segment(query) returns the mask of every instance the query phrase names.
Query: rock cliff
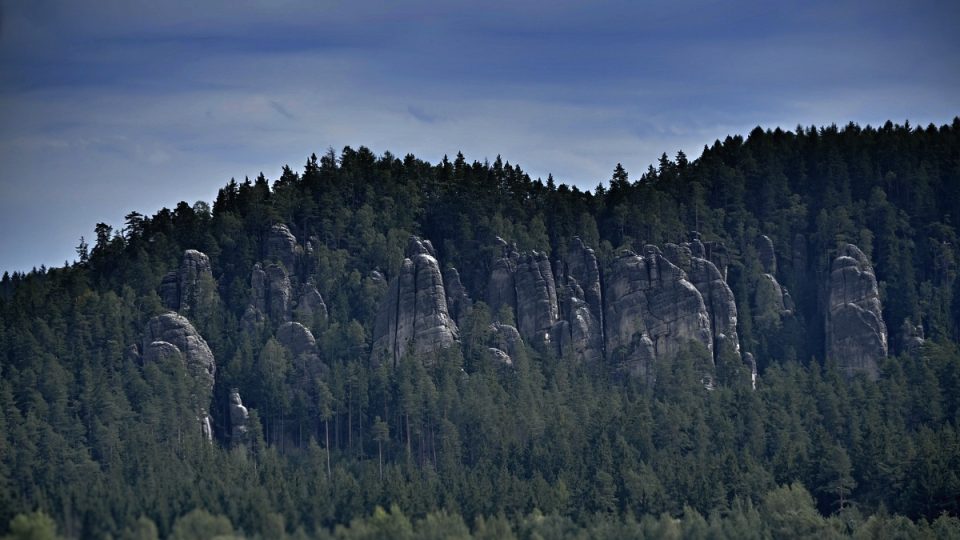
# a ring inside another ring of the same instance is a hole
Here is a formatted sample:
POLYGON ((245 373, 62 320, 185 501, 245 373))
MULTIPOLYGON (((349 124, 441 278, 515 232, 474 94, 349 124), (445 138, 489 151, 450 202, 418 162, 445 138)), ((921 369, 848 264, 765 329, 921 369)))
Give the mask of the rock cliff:
POLYGON ((431 244, 416 237, 411 237, 407 246, 406 255, 398 274, 390 280, 386 296, 381 302, 374 327, 371 361, 375 366, 385 361, 395 365, 408 351, 419 357, 427 357, 439 349, 448 347, 459 340, 458 327, 448 312, 443 280, 435 254, 431 244))
POLYGON ((713 342, 709 312, 700 291, 687 279, 685 272, 670 262, 656 246, 646 246, 643 256, 625 250, 613 263, 605 284, 605 325, 607 357, 625 371, 652 379, 655 373, 653 361, 674 355, 690 342, 698 342, 712 352, 713 342))
POLYGON ((888 348, 888 335, 886 326, 882 318, 882 309, 874 270, 865 254, 853 244, 845 244, 832 264, 828 288, 826 323, 826 356, 835 360, 849 377, 862 372, 869 378, 876 379, 879 373, 878 369, 880 361, 887 356, 888 348))
POLYGON ((190 249, 185 251, 178 270, 169 273, 164 276, 161 283, 159 293, 164 306, 187 316, 205 308, 212 299, 215 292, 215 283, 213 279, 210 261, 207 255, 199 251, 190 249))

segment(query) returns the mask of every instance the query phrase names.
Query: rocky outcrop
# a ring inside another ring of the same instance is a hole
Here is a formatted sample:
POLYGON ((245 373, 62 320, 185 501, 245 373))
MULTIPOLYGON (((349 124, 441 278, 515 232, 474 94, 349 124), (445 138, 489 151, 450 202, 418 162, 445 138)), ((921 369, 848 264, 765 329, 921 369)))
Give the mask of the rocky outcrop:
POLYGON ((604 358, 603 305, 599 267, 594 250, 584 245, 580 237, 575 237, 568 248, 565 256, 557 265, 557 286, 560 310, 560 321, 554 328, 554 341, 558 344, 560 356, 571 355, 579 361, 597 362, 604 358))
POLYGON ((500 237, 496 239, 502 254, 495 260, 487 286, 487 302, 495 318, 504 307, 508 307, 516 318, 517 294, 516 296, 515 275, 520 255, 516 250, 515 246, 510 246, 500 237))
POLYGON ((208 256, 200 251, 191 249, 185 251, 178 269, 165 275, 161 282, 159 293, 164 306, 187 316, 210 306, 206 305, 213 299, 215 284, 212 274, 211 266, 208 256))
POLYGON ((276 261, 281 262, 287 272, 292 272, 296 270, 296 264, 302 253, 302 249, 298 245, 297 240, 286 225, 282 224, 276 224, 271 227, 266 239, 265 256, 267 260, 276 261))
POLYGON ((923 326, 920 324, 914 325, 910 319, 905 319, 901 326, 899 338, 903 352, 909 355, 915 355, 919 354, 925 342, 923 326))
POLYGON ((232 389, 230 395, 229 412, 231 427, 231 441, 233 445, 243 444, 246 440, 247 433, 249 428, 249 414, 248 410, 243 404, 238 389, 232 389))
POLYGON ((873 380, 878 377, 878 364, 888 353, 888 333, 882 317, 882 309, 874 270, 865 254, 853 244, 843 246, 832 264, 828 286, 826 322, 826 356, 835 360, 849 377, 861 372, 873 380))
POLYGON ((298 320, 310 326, 317 322, 321 323, 326 321, 328 314, 327 307, 321 295, 312 281, 309 281, 302 287, 295 311, 298 320))
POLYGON ((443 276, 445 286, 447 306, 450 315, 458 325, 458 327, 463 325, 472 310, 472 301, 466 289, 462 284, 459 273, 455 268, 449 267, 444 271, 443 276))
POLYGON ((626 250, 614 261, 605 283, 606 308, 604 314, 607 356, 625 371, 650 378, 654 375, 654 361, 674 355, 691 342, 698 342, 712 352, 713 344, 710 316, 702 295, 688 279, 684 271, 672 263, 654 246, 645 246, 643 257, 626 250))
POLYGON ((288 321, 291 317, 293 287, 287 273, 282 266, 275 264, 269 264, 265 267, 260 263, 255 263, 251 275, 251 305, 262 314, 268 314, 274 321, 288 321))
POLYGON ((197 411, 202 434, 207 440, 212 440, 212 428, 206 408, 212 397, 216 368, 214 356, 208 345, 186 318, 176 313, 167 313, 151 318, 146 324, 142 341, 142 355, 144 363, 171 360, 181 361, 197 384, 194 407, 197 411))
POLYGON ((705 250, 697 249, 698 237, 693 242, 679 245, 667 244, 664 250, 666 257, 675 265, 684 271, 688 279, 701 294, 709 316, 714 354, 719 354, 723 347, 729 346, 734 353, 739 356, 740 352, 739 338, 737 330, 738 316, 736 302, 732 291, 714 263, 704 258, 694 255, 694 251, 705 254, 705 250))
POLYGON ((183 361, 189 373, 195 377, 205 391, 212 392, 216 368, 213 354, 205 341, 186 318, 176 313, 166 313, 152 318, 147 322, 142 342, 144 361, 179 356, 183 361))
POLYGON ((761 272, 754 282, 752 298, 753 316, 762 331, 768 331, 780 327, 783 319, 792 315, 794 307, 793 302, 786 288, 780 284, 776 277, 777 259, 772 240, 768 236, 760 235, 755 242, 755 247, 761 268, 761 272))
POLYGON ((493 360, 503 364, 513 366, 513 360, 519 354, 523 347, 523 343, 519 331, 514 327, 510 325, 499 323, 493 323, 489 328, 491 341, 489 349, 493 360))
POLYGON ((555 282, 549 261, 545 253, 534 251, 521 255, 514 278, 516 290, 516 304, 515 309, 518 330, 524 339, 535 346, 544 346, 551 343, 551 330, 559 318, 559 308, 555 282))
POLYGON ((775 275, 777 271, 777 264, 775 252, 772 240, 767 235, 759 235, 755 242, 755 246, 762 269, 763 273, 768 274, 775 275))
POLYGON ((316 341, 311 331, 302 324, 298 322, 287 322, 280 325, 276 332, 276 338, 278 342, 290 352, 292 358, 309 364, 315 364, 319 359, 317 350, 316 341))
POLYGON ((436 351, 450 346, 459 339, 458 327, 448 312, 443 280, 432 244, 415 237, 411 237, 398 275, 391 279, 385 298, 381 301, 374 327, 371 361, 375 366, 383 362, 389 362, 394 365, 410 351, 417 358, 427 358, 436 351))

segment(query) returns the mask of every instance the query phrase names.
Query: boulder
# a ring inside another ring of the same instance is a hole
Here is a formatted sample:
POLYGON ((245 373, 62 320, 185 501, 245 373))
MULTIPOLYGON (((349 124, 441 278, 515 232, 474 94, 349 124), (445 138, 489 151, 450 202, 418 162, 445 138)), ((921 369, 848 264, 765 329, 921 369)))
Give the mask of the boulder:
POLYGON ((653 362, 670 358, 691 342, 698 342, 712 352, 713 344, 710 316, 702 295, 688 279, 684 271, 672 263, 654 246, 645 246, 643 257, 626 250, 614 261, 605 281, 606 308, 604 315, 607 356, 629 373, 650 377, 655 373, 653 362))
POLYGON ((869 378, 875 380, 879 374, 878 365, 888 354, 888 335, 886 326, 882 318, 882 310, 876 278, 873 268, 865 254, 853 244, 845 244, 832 263, 828 287, 828 297, 826 318, 826 356, 836 361, 847 376, 863 373, 869 378))
POLYGON ((460 339, 458 328, 448 311, 442 275, 431 244, 412 235, 407 246, 406 255, 397 276, 390 280, 386 296, 381 301, 374 326, 371 361, 375 366, 384 361, 394 365, 409 351, 419 358, 427 358, 437 350, 451 346, 460 339))
POLYGON ((319 359, 317 352, 316 341, 310 330, 302 324, 298 322, 287 322, 280 325, 276 332, 276 338, 278 342, 290 352, 292 358, 313 362, 319 359))

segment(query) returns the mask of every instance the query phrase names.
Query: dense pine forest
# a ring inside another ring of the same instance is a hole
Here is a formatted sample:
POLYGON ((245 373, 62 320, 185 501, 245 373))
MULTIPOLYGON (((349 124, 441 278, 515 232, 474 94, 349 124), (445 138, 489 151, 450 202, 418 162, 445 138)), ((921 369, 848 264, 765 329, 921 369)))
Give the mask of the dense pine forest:
POLYGON ((302 171, 285 166, 280 177, 228 182, 212 203, 183 203, 150 216, 130 212, 123 224, 99 224, 81 239, 72 265, 4 276, 0 285, 0 534, 15 538, 621 538, 960 537, 960 238, 960 117, 943 126, 817 127, 755 131, 706 146, 699 158, 665 155, 645 172, 619 167, 591 192, 531 176, 509 161, 469 162, 461 153, 436 163, 351 147, 308 157, 302 171))

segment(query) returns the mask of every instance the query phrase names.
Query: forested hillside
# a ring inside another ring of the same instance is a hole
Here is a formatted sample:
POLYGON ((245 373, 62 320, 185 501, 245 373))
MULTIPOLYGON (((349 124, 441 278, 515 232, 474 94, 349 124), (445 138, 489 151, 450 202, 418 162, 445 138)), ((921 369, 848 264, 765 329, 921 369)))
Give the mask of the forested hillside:
POLYGON ((625 538, 670 536, 732 538, 882 536, 947 537, 960 535, 960 245, 955 221, 960 215, 960 117, 947 125, 777 129, 719 140, 693 161, 681 153, 633 176, 620 166, 591 192, 531 177, 508 161, 468 162, 462 154, 438 163, 350 148, 310 156, 302 170, 226 184, 212 203, 185 203, 149 216, 131 212, 123 224, 98 224, 70 266, 2 276, 0 297, 0 535, 53 529, 66 538, 327 537, 625 538))

